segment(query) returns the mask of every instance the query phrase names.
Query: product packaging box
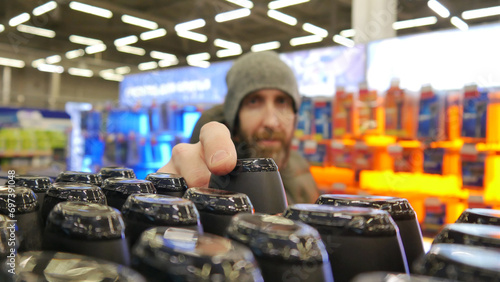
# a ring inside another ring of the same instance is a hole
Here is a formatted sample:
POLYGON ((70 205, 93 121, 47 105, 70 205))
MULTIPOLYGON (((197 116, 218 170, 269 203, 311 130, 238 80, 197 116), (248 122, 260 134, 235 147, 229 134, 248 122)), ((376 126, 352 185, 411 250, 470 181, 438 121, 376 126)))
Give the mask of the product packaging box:
POLYGON ((488 103, 488 93, 484 91, 482 92, 478 91, 477 86, 472 85, 466 87, 464 92, 463 107, 462 137, 467 137, 479 140, 484 140, 486 137, 486 123, 488 103))
POLYGON ((333 124, 332 111, 332 101, 329 99, 321 99, 314 101, 314 133, 315 138, 317 141, 331 139, 333 135, 333 129, 332 122, 333 124))
POLYGON ((302 100, 301 105, 299 109, 298 116, 297 127, 295 133, 295 137, 300 138, 306 136, 311 136, 313 133, 313 120, 314 114, 313 110, 314 106, 314 103, 312 99, 308 97, 303 97, 302 100))
POLYGON ((444 139, 444 103, 442 98, 433 91, 431 87, 427 86, 424 86, 421 91, 419 107, 418 121, 417 136, 419 140, 428 141, 436 141, 444 139))
POLYGON ((355 181, 359 181, 359 177, 362 170, 373 170, 374 164, 374 156, 373 152, 370 148, 365 142, 358 141, 354 146, 353 150, 354 150, 353 154, 355 174, 355 181))
POLYGON ((334 116, 333 133, 334 137, 340 138, 353 133, 354 116, 355 104, 354 97, 353 93, 347 92, 342 87, 338 87, 336 92, 334 101, 334 116))
POLYGON ((359 134, 364 134, 371 133, 377 130, 381 125, 378 118, 377 114, 378 106, 379 101, 378 100, 377 92, 368 90, 367 85, 361 84, 359 91, 359 108, 358 106, 359 118, 358 123, 359 125, 358 130, 359 134))
POLYGON ((443 161, 444 157, 445 149, 441 148, 427 148, 424 150, 423 171, 424 173, 431 174, 436 174, 443 175, 443 161))
POLYGON ((395 80, 391 83, 391 87, 387 90, 385 98, 385 135, 395 136, 404 139, 415 139, 415 134, 417 115, 417 108, 418 100, 417 96, 413 93, 400 88, 398 80, 395 80))
POLYGON ((474 144, 464 144, 461 151, 462 181, 463 187, 472 188, 484 188, 485 171, 486 153, 477 151, 474 144))
POLYGON ((387 149, 389 154, 393 159, 394 172, 414 172, 418 170, 417 166, 418 162, 418 156, 416 150, 412 148, 404 148, 398 144, 388 145, 387 149))
POLYGON ((352 169, 353 167, 353 154, 352 147, 344 145, 342 142, 337 141, 333 140, 330 144, 330 159, 333 166, 341 168, 345 168, 352 169))

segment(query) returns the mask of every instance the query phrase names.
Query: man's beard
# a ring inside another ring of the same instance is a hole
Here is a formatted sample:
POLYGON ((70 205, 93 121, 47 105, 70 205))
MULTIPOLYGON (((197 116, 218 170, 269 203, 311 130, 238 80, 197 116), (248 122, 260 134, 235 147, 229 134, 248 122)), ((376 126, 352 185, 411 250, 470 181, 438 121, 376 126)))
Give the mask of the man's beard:
POLYGON ((290 152, 291 139, 287 140, 286 135, 282 132, 277 132, 270 130, 266 130, 265 132, 248 135, 240 130, 238 130, 235 137, 236 148, 238 153, 238 158, 271 158, 275 161, 279 168, 283 168, 288 160, 290 152), (280 141, 281 145, 277 147, 271 146, 268 147, 257 144, 261 140, 275 140, 280 141))

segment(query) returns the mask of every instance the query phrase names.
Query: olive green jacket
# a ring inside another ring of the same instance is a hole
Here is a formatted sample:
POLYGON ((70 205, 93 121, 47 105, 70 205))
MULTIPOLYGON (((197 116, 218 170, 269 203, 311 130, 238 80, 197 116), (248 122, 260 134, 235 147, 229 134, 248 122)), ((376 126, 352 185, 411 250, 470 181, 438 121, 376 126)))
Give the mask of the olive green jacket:
MULTIPOLYGON (((319 194, 317 186, 310 171, 308 162, 296 151, 292 150, 288 161, 285 166, 279 169, 287 197, 288 204, 303 203, 314 203, 319 196, 319 194)), ((200 131, 203 125, 211 121, 216 121, 225 124, 223 109, 222 105, 217 105, 210 109, 204 111, 194 128, 190 141, 190 143, 198 143, 200 131)))

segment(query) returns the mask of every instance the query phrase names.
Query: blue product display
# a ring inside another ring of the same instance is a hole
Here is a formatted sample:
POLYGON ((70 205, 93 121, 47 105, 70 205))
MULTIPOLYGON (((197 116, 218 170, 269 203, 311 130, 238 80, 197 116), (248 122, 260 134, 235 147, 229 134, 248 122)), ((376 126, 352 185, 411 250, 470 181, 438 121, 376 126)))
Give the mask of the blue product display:
POLYGON ((487 116, 488 96, 488 92, 480 92, 476 90, 466 91, 464 96, 463 109, 463 120, 462 131, 461 135, 464 137, 481 138, 486 138, 486 120, 487 116))
POLYGON ((423 92, 420 100, 419 107, 417 137, 422 140, 438 140, 439 136, 441 101, 439 97, 433 93, 426 94, 425 96, 423 92))
POLYGON ((316 150, 315 151, 308 154, 306 153, 304 156, 309 162, 311 165, 322 166, 324 165, 326 156, 327 156, 327 145, 325 144, 317 144, 316 150))
POLYGON ((479 153, 476 158, 472 159, 462 159, 462 179, 464 187, 484 187, 485 166, 486 154, 482 153, 479 153))
POLYGON ((445 151, 443 148, 429 148, 424 150, 424 156, 423 169, 424 173, 433 174, 437 174, 442 175, 443 173, 443 159, 445 151))
POLYGON ((333 134, 332 121, 332 101, 316 101, 314 104, 314 116, 315 134, 318 139, 331 139, 333 134))
POLYGON ((298 137, 310 135, 312 134, 312 119, 314 115, 313 112, 313 108, 314 106, 313 101, 311 98, 303 97, 301 105, 299 109, 298 116, 298 121, 296 131, 297 135, 299 135, 298 137))

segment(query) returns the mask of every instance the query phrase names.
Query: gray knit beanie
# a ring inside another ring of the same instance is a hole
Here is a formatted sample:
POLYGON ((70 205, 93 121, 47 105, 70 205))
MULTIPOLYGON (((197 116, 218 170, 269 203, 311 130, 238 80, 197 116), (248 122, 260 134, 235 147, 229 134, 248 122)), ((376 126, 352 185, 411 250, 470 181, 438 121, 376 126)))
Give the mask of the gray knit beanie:
POLYGON ((265 89, 277 89, 286 93, 292 97, 294 102, 294 109, 296 113, 300 105, 300 97, 297 84, 296 79, 292 70, 286 63, 281 60, 276 52, 270 51, 262 51, 264 52, 247 53, 236 60, 231 68, 226 75, 227 93, 224 104, 224 117, 231 132, 233 132, 237 115, 241 102, 245 96, 258 90, 265 89))

